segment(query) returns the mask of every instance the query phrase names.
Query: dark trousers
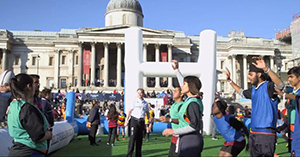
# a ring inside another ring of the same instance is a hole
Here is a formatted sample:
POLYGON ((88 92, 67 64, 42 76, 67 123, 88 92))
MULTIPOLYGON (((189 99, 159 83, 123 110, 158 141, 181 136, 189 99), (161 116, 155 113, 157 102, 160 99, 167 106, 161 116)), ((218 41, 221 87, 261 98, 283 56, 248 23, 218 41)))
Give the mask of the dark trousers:
POLYGON ((131 133, 130 134, 130 138, 128 146, 128 154, 125 156, 130 157, 131 157, 134 151, 134 145, 136 145, 135 156, 135 157, 139 157, 143 156, 141 154, 143 138, 143 134, 145 127, 145 121, 142 119, 138 119, 134 117, 131 117, 130 122, 130 129, 131 133))
POLYGON ((91 145, 94 144, 95 144, 96 138, 96 134, 98 127, 97 123, 96 125, 92 124, 94 125, 91 125, 89 137, 89 140, 91 145))
POLYGON ((216 135, 216 125, 213 119, 213 116, 211 116, 211 124, 212 134, 212 138, 217 138, 216 135))
POLYGON ((10 156, 24 156, 39 157, 43 157, 47 154, 45 154, 39 151, 33 149, 23 144, 19 143, 15 143, 10 150, 9 154, 7 155, 10 156))
POLYGON ((252 157, 263 157, 261 156, 268 157, 273 157, 275 151, 276 135, 272 135, 258 134, 254 134, 250 133, 249 139, 250 155, 252 157))
POLYGON ((109 128, 109 131, 107 143, 110 143, 111 137, 112 135, 113 139, 112 137, 112 143, 113 145, 116 137, 117 131, 117 127, 111 127, 113 128, 109 128))
POLYGON ((199 132, 195 132, 193 133, 192 133, 180 136, 179 147, 179 151, 178 156, 181 157, 185 156, 188 157, 197 157, 201 156, 201 151, 202 153, 204 143, 203 142, 203 136, 199 132))
POLYGON ((179 154, 175 153, 176 149, 176 144, 175 144, 171 142, 171 143, 168 155, 170 157, 177 157, 178 155, 179 154))

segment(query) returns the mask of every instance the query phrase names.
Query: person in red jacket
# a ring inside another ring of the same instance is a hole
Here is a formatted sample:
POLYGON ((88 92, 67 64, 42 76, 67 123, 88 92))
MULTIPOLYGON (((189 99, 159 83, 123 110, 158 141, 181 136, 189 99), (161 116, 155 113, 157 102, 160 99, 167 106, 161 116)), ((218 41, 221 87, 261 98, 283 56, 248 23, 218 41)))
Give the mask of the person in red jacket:
POLYGON ((112 136, 113 134, 113 137, 111 143, 112 143, 111 146, 114 146, 115 146, 114 141, 115 143, 115 139, 117 135, 117 122, 119 113, 118 113, 116 109, 115 104, 111 104, 109 108, 109 111, 107 115, 107 120, 109 121, 108 123, 109 131, 107 143, 107 146, 110 146, 111 135, 112 136))

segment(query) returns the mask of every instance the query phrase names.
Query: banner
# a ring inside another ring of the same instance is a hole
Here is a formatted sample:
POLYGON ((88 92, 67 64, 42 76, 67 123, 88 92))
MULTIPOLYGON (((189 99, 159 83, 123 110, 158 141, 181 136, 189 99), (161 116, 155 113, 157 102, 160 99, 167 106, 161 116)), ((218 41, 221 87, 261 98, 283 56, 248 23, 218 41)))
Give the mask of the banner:
POLYGON ((48 153, 50 153, 57 150, 62 148, 63 147, 68 145, 70 141, 74 138, 74 129, 71 124, 66 122, 67 121, 60 121, 55 123, 53 127, 52 135, 52 139, 49 144, 49 145, 48 153))
POLYGON ((87 96, 89 100, 94 100, 103 101, 108 100, 117 101, 121 101, 119 100, 123 98, 122 97, 119 93, 117 94, 111 94, 95 93, 87 93, 86 96, 87 96))
POLYGON ((83 55, 83 67, 84 69, 83 74, 89 74, 90 72, 90 50, 84 50, 83 55))
POLYGON ((162 62, 168 62, 168 59, 167 52, 161 52, 161 58, 162 62))

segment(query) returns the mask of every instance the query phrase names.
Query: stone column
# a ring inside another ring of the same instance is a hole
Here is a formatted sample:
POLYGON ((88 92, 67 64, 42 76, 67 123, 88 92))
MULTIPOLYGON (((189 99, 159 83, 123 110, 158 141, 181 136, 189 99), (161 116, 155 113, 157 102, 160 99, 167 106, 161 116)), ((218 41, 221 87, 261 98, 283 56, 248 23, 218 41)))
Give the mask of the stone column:
POLYGON ((26 53, 22 53, 20 56, 20 63, 21 61, 20 66, 21 70, 20 68, 20 73, 27 73, 26 66, 26 64, 28 60, 27 51, 26 53))
MULTIPOLYGON (((147 43, 143 44, 143 61, 146 62, 147 62, 147 44, 145 44, 147 43)), ((148 87, 147 82, 147 77, 143 77, 143 85, 144 89, 146 87, 148 87)))
POLYGON ((108 73, 108 69, 109 63, 107 62, 109 62, 108 43, 106 42, 107 43, 103 43, 104 47, 104 60, 105 58, 104 65, 104 76, 103 80, 104 78, 104 83, 103 87, 108 87, 108 78, 109 80, 108 73))
POLYGON ((95 86, 95 78, 96 62, 96 49, 95 47, 96 43, 92 42, 91 45, 91 80, 90 82, 92 86, 95 86))
POLYGON ((77 83, 77 87, 81 87, 82 86, 82 82, 83 68, 83 53, 82 44, 84 43, 80 42, 79 45, 78 61, 78 72, 77 83))
MULTIPOLYGON (((168 62, 171 62, 172 60, 172 45, 170 44, 168 44, 168 62)), ((173 86, 173 84, 172 77, 168 77, 168 88, 172 88, 173 86)))
POLYGON ((54 79, 54 83, 56 88, 59 88, 59 78, 60 74, 59 76, 60 70, 60 51, 61 50, 57 49, 54 51, 56 52, 55 55, 55 70, 54 79))
MULTIPOLYGON (((12 52, 6 49, 6 67, 5 65, 6 69, 6 70, 10 70, 13 71, 14 69, 13 70, 15 56, 14 55, 12 52)), ((27 63, 28 59, 26 56, 26 61, 27 63)))
POLYGON ((269 67, 273 72, 274 70, 274 56, 270 56, 270 67, 269 67))
POLYGON ((217 81, 217 85, 216 88, 217 86, 217 91, 221 91, 221 81, 217 81))
MULTIPOLYGON (((160 57, 159 54, 160 56, 159 49, 160 45, 159 44, 155 44, 155 62, 160 62, 160 57)), ((156 77, 155 80, 155 88, 160 88, 160 77, 156 77)))
POLYGON ((232 59, 232 73, 231 71, 232 75, 232 78, 233 82, 237 83, 236 82, 236 54, 233 54, 231 55, 232 59))
POLYGON ((68 56, 69 60, 69 65, 68 63, 69 67, 69 84, 67 84, 67 87, 69 87, 70 82, 72 85, 73 86, 74 86, 73 82, 74 70, 74 50, 72 49, 70 50, 69 51, 69 58, 68 56))
POLYGON ((2 49, 3 56, 2 59, 2 65, 3 73, 7 68, 6 66, 7 62, 7 50, 6 49, 2 49))
POLYGON ((243 55, 243 70, 244 84, 244 89, 248 89, 248 85, 247 72, 248 74, 247 67, 247 55, 243 55))
POLYGON ((117 43, 117 83, 116 87, 119 88, 121 88, 121 69, 122 71, 121 62, 122 57, 121 54, 121 45, 122 45, 121 43, 117 43))

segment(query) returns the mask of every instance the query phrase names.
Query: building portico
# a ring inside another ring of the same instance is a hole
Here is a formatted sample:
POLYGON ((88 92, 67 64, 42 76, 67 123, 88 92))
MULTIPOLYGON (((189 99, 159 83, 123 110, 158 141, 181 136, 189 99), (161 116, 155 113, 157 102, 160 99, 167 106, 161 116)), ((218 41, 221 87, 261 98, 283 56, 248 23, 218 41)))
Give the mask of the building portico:
MULTIPOLYGON (((73 89, 97 91, 105 91, 122 90, 126 71, 124 64, 124 59, 125 55, 132 57, 130 52, 125 52, 125 30, 131 27, 138 27, 142 30, 143 36, 143 48, 142 50, 144 62, 171 62, 174 58, 180 62, 197 62, 199 54, 199 35, 187 35, 182 31, 154 29, 144 27, 143 22, 144 15, 139 1, 133 0, 129 1, 121 0, 110 0, 107 6, 107 10, 105 14, 105 26, 92 28, 86 27, 79 29, 62 29, 58 32, 38 31, 12 31, 0 29, 0 49, 1 71, 8 69, 13 70, 15 74, 21 73, 36 74, 40 75, 41 88, 46 87, 56 89, 73 89)), ((223 91, 226 96, 232 96, 233 92, 232 88, 227 84, 225 70, 225 66, 231 71, 232 79, 239 85, 244 88, 251 88, 247 78, 248 72, 248 68, 252 61, 252 56, 263 56, 266 62, 271 69, 275 71, 277 68, 274 63, 274 49, 279 49, 285 58, 283 62, 282 72, 286 72, 291 65, 286 62, 292 59, 292 48, 290 44, 274 39, 264 39, 260 37, 249 37, 245 36, 243 31, 239 32, 232 31, 226 36, 217 36, 217 49, 216 68, 218 81, 216 91, 223 91)), ((160 91, 170 89, 177 83, 177 79, 170 77, 143 77, 143 87, 147 91, 160 91)))

